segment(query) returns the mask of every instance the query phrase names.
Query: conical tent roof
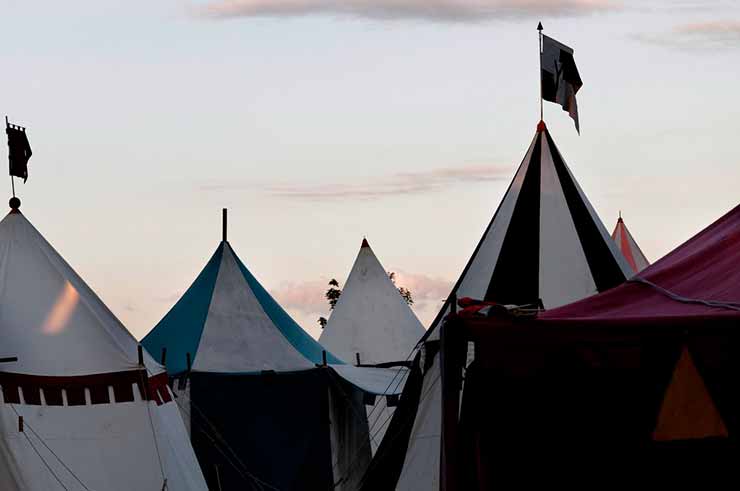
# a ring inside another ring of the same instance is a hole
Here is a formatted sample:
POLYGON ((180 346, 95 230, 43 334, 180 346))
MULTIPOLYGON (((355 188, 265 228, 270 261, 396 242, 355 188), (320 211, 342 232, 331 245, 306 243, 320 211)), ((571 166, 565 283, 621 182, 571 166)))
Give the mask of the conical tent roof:
POLYGON ((553 308, 613 287, 624 281, 630 270, 586 196, 562 157, 544 123, 540 123, 527 153, 501 203, 455 288, 455 295, 507 304, 536 304, 540 299, 546 309, 553 308))
MULTIPOLYGON (((0 261, 2 280, 0 287, 0 324, 3 335, 2 352, 18 356, 18 362, 2 366, 3 371, 37 375, 72 376, 116 372, 135 369, 138 363, 137 342, 115 316, 23 215, 17 210, 7 215, 0 223, 0 261)), ((146 354, 145 361, 150 371, 157 373, 163 370, 146 354)))
POLYGON ((172 489, 205 489, 205 484, 183 425, 169 391, 163 369, 144 352, 140 361, 138 343, 98 297, 19 211, 14 210, 0 222, 0 328, 3 356, 17 356, 19 361, 0 365, 3 400, 0 412, 1 439, 0 448, 5 464, 0 471, 0 488, 41 490, 63 488, 68 489, 160 489, 166 479, 172 489), (23 418, 24 432, 19 431, 19 416, 23 418))
POLYGON ((633 273, 638 273, 651 264, 649 262, 639 247, 629 231, 620 215, 614 230, 612 234, 612 238, 620 251, 629 265, 633 273))
MULTIPOLYGON (((563 305, 617 286, 632 274, 629 267, 562 157, 544 123, 540 122, 526 154, 498 208, 445 304, 425 335, 431 341, 439 338, 439 327, 450 308, 450 299, 467 297, 500 303, 521 305, 541 303, 547 309, 563 305)), ((439 357, 433 356, 426 362, 420 398, 411 429, 406 426, 408 445, 403 464, 399 466, 400 475, 386 470, 370 471, 364 490, 380 484, 372 479, 381 478, 385 487, 390 476, 396 489, 438 489, 441 421, 441 393, 439 357)), ((384 458, 384 440, 375 459, 380 463, 384 458)), ((391 433, 393 426, 392 421, 385 439, 399 437, 391 433)))
MULTIPOLYGON (((177 374, 188 370, 187 360, 190 355, 192 370, 204 372, 239 373, 258 372, 264 370, 287 371, 309 369, 322 362, 322 346, 302 329, 267 292, 237 256, 228 241, 223 240, 203 270, 185 293, 165 316, 141 342, 155 357, 166 347, 166 363, 169 374, 177 374)), ((327 352, 328 363, 342 363, 337 359, 327 352)))
POLYGON ((403 298, 372 250, 367 240, 363 239, 362 245, 344 287, 341 295, 319 339, 320 343, 344 361, 350 363, 354 362, 358 352, 362 364, 374 364, 393 361, 406 360, 410 352, 424 333, 423 327, 403 298))
POLYGON ((211 488, 242 489, 245 485, 285 489, 323 489, 340 479, 350 489, 370 456, 367 422, 363 414, 363 393, 385 394, 398 371, 380 368, 357 367, 343 363, 302 330, 265 290, 237 256, 225 237, 191 286, 142 342, 154 356, 166 349, 167 371, 177 379, 176 394, 188 409, 192 440, 211 488), (178 377, 190 369, 186 377, 178 377))

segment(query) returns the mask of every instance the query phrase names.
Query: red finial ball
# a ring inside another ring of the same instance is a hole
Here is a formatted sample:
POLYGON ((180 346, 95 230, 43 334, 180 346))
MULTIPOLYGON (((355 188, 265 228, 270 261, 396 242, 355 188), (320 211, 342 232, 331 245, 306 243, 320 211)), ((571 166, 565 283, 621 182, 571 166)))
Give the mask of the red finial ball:
POLYGON ((12 197, 9 201, 9 205, 12 210, 17 210, 21 207, 21 203, 20 199, 16 197, 12 197))

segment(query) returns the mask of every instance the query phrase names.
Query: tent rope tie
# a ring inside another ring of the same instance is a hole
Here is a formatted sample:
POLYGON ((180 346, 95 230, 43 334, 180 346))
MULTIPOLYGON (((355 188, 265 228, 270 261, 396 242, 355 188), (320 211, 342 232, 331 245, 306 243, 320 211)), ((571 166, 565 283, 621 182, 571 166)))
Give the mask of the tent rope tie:
MULTIPOLYGON (((441 378, 441 372, 432 382, 426 391, 420 396, 418 406, 427 398, 441 378)), ((409 415, 406 421, 404 421, 399 430, 405 428, 410 424, 413 424, 416 416, 416 413, 409 415)), ((386 438, 389 438, 389 444, 394 443, 402 433, 401 430, 394 435, 390 435, 386 434, 383 440, 384 442, 386 438)), ((348 473, 358 464, 360 455, 358 453, 348 467, 348 473)), ((393 413, 386 418, 386 422, 393 418, 393 413)), ((340 481, 344 479, 343 476, 340 481)))
MULTIPOLYGON (((353 401, 341 386, 342 378, 337 376, 333 371, 329 371, 329 379, 333 378, 337 380, 335 384, 338 389, 340 393, 345 399, 352 410, 356 418, 360 421, 366 420, 368 418, 367 415, 360 415, 357 409, 353 403, 353 401)), ((370 435, 371 440, 375 441, 374 440, 372 435, 370 435)), ((370 433, 368 430, 368 434, 370 433)))
POLYGON ((182 392, 178 397, 174 399, 177 405, 190 417, 191 426, 193 422, 192 413, 189 409, 179 402, 180 398, 187 398, 187 403, 196 411, 203 422, 196 421, 196 423, 216 449, 226 458, 228 463, 236 470, 245 481, 254 487, 259 486, 257 489, 267 489, 279 491, 278 488, 260 479, 250 472, 247 467, 212 423, 186 393, 182 392), (232 455, 227 455, 219 445, 219 444, 226 448, 232 455))
MULTIPOLYGON (((205 423, 195 422, 202 432, 213 446, 226 460, 246 483, 249 484, 252 489, 259 489, 263 487, 255 488, 255 484, 260 485, 256 482, 258 478, 252 478, 244 473, 250 474, 246 469, 240 469, 238 465, 232 461, 232 457, 224 453, 224 451, 219 447, 220 439, 218 435, 209 433, 205 423)), ((181 397, 185 398, 185 393, 178 395, 175 400, 180 410, 184 411, 191 422, 191 434, 192 432, 192 426, 194 422, 192 416, 192 412, 185 406, 179 403, 178 400, 181 397)), ((223 442, 224 447, 229 445, 225 442, 223 442)), ((192 401, 187 401, 188 403, 192 405, 192 401)), ((243 466, 242 462, 236 462, 243 466)), ((205 420, 205 416, 200 416, 205 420)), ((236 456, 234 458, 239 459, 236 456)))
POLYGON ((145 373, 149 373, 144 364, 140 365, 146 369, 140 371, 141 386, 144 393, 144 402, 146 406, 149 423, 151 430, 158 461, 163 482, 162 491, 167 490, 167 478, 162 459, 151 412, 151 407, 149 399, 149 389, 145 375, 145 373))
POLYGON ((24 431, 24 435, 28 442, 31 447, 45 466, 50 473, 55 479, 62 488, 66 491, 68 491, 68 489, 63 483, 61 479, 54 471, 49 464, 44 458, 28 436, 24 431))
MULTIPOLYGON (((211 443, 227 460, 227 461, 245 481, 253 487, 258 486, 256 489, 265 489, 265 485, 272 489, 278 489, 259 479, 251 473, 243 462, 216 429, 213 425, 203 413, 190 399, 189 402, 192 408, 196 410, 205 423, 196 422, 201 430, 211 443), (219 445, 225 447, 232 455, 227 455, 219 445)), ((191 426, 193 422, 192 412, 178 403, 178 406, 186 412, 191 420, 191 426)))
MULTIPOLYGON (((379 408, 384 405, 378 401, 372 408, 369 413, 366 414, 365 419, 368 421, 369 427, 366 434, 369 436, 368 445, 371 441, 375 441, 375 438, 386 425, 392 417, 393 411, 384 419, 379 428, 375 429, 382 416, 380 412, 370 425, 371 418, 375 412, 379 408)), ((384 400, 390 390, 395 391, 410 373, 410 370, 406 370, 398 369, 382 394, 379 394, 384 400), (403 375, 399 378, 402 373, 403 375)), ((407 356, 403 363, 408 362, 418 349, 416 344, 407 356)), ((354 460, 359 459, 359 455, 357 455, 350 466, 351 467, 354 465, 354 460)), ((334 471, 339 463, 339 462, 332 467, 334 471)), ((341 482, 344 478, 343 476, 335 485, 341 482)), ((384 408, 388 407, 386 402, 384 408)), ((359 450, 364 450, 364 446, 359 450)))
POLYGON ((740 303, 715 301, 685 297, 675 293, 650 281, 640 277, 634 277, 626 281, 628 282, 647 285, 653 288, 664 295, 680 303, 697 304, 715 308, 722 308, 740 312, 740 303))
MULTIPOLYGON (((24 428, 29 429, 32 433, 42 444, 70 474, 85 490, 90 491, 90 490, 82 481, 62 460, 49 446, 24 418, 24 428)), ((23 431, 25 437, 32 448, 46 467, 62 488, 68 491, 68 488, 63 483, 61 479, 54 471, 33 443, 27 433, 23 431)), ((17 417, 21 417, 13 404, 8 404, 16 415, 17 417)))
MULTIPOLYGON (((203 432, 209 439, 215 448, 226 458, 228 463, 238 472, 245 481, 254 487, 256 485, 260 487, 256 489, 266 489, 265 486, 270 489, 279 491, 278 488, 260 479, 250 472, 244 463, 212 423, 198 406, 188 397, 188 402, 192 408, 196 410, 201 418, 203 419, 204 423, 196 422, 203 432), (219 446, 219 444, 226 448, 231 454, 231 456, 227 455, 219 446)), ((192 412, 184 406, 178 403, 178 406, 185 411, 190 418, 192 423, 192 412)))
MULTIPOLYGON (((380 396, 385 398, 391 390, 395 391, 410 372, 410 370, 406 371, 399 369, 391 380, 380 396), (399 375, 403 372, 403 377, 398 379, 399 375)), ((412 348, 403 363, 409 362, 419 348, 421 342, 418 343, 412 348)), ((366 416, 369 423, 371 417, 381 404, 376 404, 366 416)), ((369 432, 373 430, 380 416, 374 420, 372 425, 368 430, 369 432)))

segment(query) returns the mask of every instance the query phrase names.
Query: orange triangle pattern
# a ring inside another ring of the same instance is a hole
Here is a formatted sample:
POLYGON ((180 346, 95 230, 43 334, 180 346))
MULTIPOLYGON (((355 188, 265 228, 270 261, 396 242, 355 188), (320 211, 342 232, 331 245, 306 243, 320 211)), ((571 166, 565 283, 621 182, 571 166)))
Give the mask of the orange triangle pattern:
POLYGON ((663 441, 697 439, 712 437, 728 437, 728 432, 726 426, 693 361, 688 350, 685 346, 676 367, 662 403, 656 427, 653 433, 653 441, 663 441))

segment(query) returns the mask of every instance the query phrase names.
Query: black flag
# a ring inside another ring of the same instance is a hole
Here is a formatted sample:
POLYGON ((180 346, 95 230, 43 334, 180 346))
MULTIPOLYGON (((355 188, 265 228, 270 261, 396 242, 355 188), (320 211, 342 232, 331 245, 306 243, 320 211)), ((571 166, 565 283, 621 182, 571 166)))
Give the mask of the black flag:
POLYGON ((8 137, 9 157, 9 175, 23 178, 24 182, 27 180, 28 175, 27 164, 32 154, 29 142, 24 128, 6 123, 6 132, 8 137))
POLYGON ((573 49, 543 34, 543 42, 541 56, 542 99, 562 105, 563 111, 567 111, 575 123, 576 129, 580 134, 576 94, 583 84, 573 58, 573 49))

